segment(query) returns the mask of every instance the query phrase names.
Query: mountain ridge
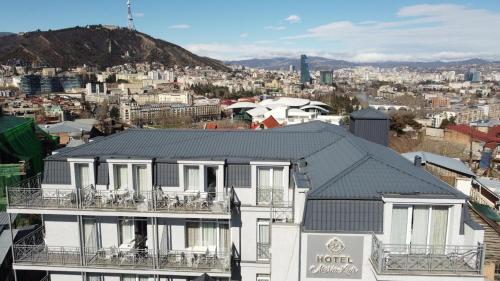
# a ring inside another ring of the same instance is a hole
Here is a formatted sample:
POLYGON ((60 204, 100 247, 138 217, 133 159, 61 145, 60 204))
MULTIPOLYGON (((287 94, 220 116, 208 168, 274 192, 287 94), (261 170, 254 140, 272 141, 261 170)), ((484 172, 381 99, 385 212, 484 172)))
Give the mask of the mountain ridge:
POLYGON ((223 63, 217 60, 196 55, 175 44, 159 39, 154 38, 144 33, 124 28, 95 25, 84 27, 73 27, 55 30, 26 32, 21 34, 13 34, 0 37, 0 63, 9 64, 28 64, 32 61, 54 67, 68 68, 86 64, 102 68, 126 63, 141 62, 158 62, 170 66, 177 65, 182 67, 187 66, 209 66, 214 69, 227 71, 228 69, 223 63))
MULTIPOLYGON (((387 68, 394 67, 401 67, 406 66, 416 68, 434 68, 450 66, 471 65, 479 65, 500 62, 488 61, 483 59, 475 58, 466 60, 454 61, 431 61, 427 62, 419 61, 414 62, 402 61, 392 61, 380 62, 362 63, 352 62, 345 60, 340 60, 314 56, 308 57, 308 62, 311 70, 332 70, 351 67, 362 66, 371 66, 387 68)), ((298 71, 299 69, 299 58, 277 57, 276 58, 260 59, 235 60, 231 61, 224 61, 228 65, 241 65, 252 68, 260 68, 270 70, 279 70, 288 69, 290 65, 294 65, 298 71)))

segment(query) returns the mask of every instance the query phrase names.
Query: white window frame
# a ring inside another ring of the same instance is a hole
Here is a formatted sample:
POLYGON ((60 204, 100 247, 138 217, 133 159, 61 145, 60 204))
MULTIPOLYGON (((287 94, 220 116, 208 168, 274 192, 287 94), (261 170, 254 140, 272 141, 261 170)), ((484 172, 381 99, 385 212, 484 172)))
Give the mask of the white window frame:
POLYGON ((134 191, 138 189, 135 186, 135 178, 134 180, 135 167, 138 165, 146 165, 148 178, 149 180, 146 186, 146 190, 142 190, 142 192, 147 192, 148 190, 152 190, 153 182, 152 164, 152 160, 127 159, 109 159, 106 161, 108 164, 109 184, 107 187, 108 190, 114 190, 115 186, 115 173, 114 173, 116 165, 127 165, 127 187, 129 191, 134 191))
POLYGON ((190 247, 188 246, 187 231, 187 224, 190 223, 198 223, 198 237, 201 239, 203 236, 203 223, 212 222, 216 223, 216 251, 219 252, 221 248, 220 245, 220 225, 223 224, 228 224, 229 244, 227 247, 228 251, 230 251, 231 243, 231 229, 230 224, 228 220, 221 220, 215 219, 217 220, 207 219, 189 219, 187 220, 186 220, 184 225, 185 233, 185 248, 190 247))
POLYGON ((256 281, 270 281, 271 279, 270 280, 270 275, 266 274, 257 274, 256 277, 256 281))
POLYGON ((180 160, 176 162, 179 166, 178 168, 179 182, 179 189, 188 192, 193 191, 198 192, 205 192, 206 182, 206 167, 217 167, 217 174, 216 193, 223 193, 224 189, 224 169, 225 161, 206 161, 184 160, 180 160), (194 190, 185 190, 185 176, 186 166, 198 166, 199 175, 198 178, 199 182, 198 189, 194 190))
POLYGON ((260 226, 265 225, 269 226, 268 227, 269 236, 268 239, 269 242, 268 243, 270 246, 271 236, 271 229, 270 220, 268 219, 259 219, 257 220, 256 245, 256 260, 263 261, 267 261, 270 259, 260 258, 259 259, 258 252, 258 248, 257 244, 262 242, 260 242, 261 239, 259 235, 260 231, 260 226))
POLYGON ((283 182, 282 192, 283 190, 283 201, 289 201, 288 196, 289 183, 289 162, 251 162, 252 183, 252 187, 255 191, 255 199, 257 205, 270 203, 272 202, 259 202, 258 192, 260 187, 259 184, 259 169, 263 168, 266 169, 270 169, 269 186, 265 187, 275 189, 273 185, 274 181, 274 169, 283 169, 282 177, 283 176, 282 182, 283 182), (287 166, 281 166, 286 163, 287 166))
POLYGON ((432 217, 432 212, 433 208, 440 207, 447 207, 447 221, 445 241, 445 245, 448 245, 450 232, 450 222, 452 218, 451 215, 451 210, 453 206, 448 204, 444 205, 420 204, 411 205, 405 204, 394 204, 392 208, 402 208, 407 207, 407 213, 408 219, 407 217, 406 234, 406 244, 409 245, 411 244, 412 232, 413 207, 417 206, 421 207, 425 206, 429 210, 428 214, 428 218, 427 237, 426 245, 429 245, 430 240, 430 236, 432 217))
POLYGON ((70 166, 71 183, 71 187, 76 189, 77 188, 76 177, 77 170, 76 168, 77 164, 88 164, 89 168, 89 178, 90 176, 89 183, 94 186, 95 186, 96 182, 95 175, 95 163, 96 159, 94 158, 68 158, 67 161, 69 162, 70 166))

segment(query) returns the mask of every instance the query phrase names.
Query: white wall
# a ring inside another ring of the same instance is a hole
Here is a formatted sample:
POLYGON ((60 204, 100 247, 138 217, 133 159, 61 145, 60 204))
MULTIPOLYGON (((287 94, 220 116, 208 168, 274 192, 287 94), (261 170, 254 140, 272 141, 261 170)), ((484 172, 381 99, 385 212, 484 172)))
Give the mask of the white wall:
POLYGON ((45 234, 46 232, 45 241, 46 245, 51 246, 55 246, 80 247, 80 236, 79 227, 76 216, 56 215, 45 215, 43 216, 45 227, 45 234))
POLYGON ((470 178, 456 178, 456 184, 455 184, 457 189, 468 196, 470 196, 470 194, 472 186, 472 182, 470 178))
POLYGON ((281 281, 296 280, 299 276, 299 255, 300 233, 300 226, 297 224, 272 224, 271 236, 271 252, 272 256, 271 265, 272 281, 281 281))
POLYGON ((100 227, 101 241, 102 247, 104 248, 115 247, 119 246, 118 243, 118 217, 99 217, 97 221, 100 227))
POLYGON ((54 272, 51 272, 50 275, 50 280, 53 281, 84 281, 81 273, 54 272))

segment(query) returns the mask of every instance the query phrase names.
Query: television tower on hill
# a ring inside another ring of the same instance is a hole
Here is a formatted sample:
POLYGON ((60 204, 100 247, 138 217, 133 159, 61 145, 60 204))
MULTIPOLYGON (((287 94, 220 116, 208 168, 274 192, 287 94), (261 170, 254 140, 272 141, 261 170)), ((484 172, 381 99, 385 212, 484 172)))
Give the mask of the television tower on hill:
POLYGON ((131 10, 131 1, 129 0, 127 1, 128 15, 128 29, 131 30, 135 30, 134 21, 133 23, 133 18, 131 10))

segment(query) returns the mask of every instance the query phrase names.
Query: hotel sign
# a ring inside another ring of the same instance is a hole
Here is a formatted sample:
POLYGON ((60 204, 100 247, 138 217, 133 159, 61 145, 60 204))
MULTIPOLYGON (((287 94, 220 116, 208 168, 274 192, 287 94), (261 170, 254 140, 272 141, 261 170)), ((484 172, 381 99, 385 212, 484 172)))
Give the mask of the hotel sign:
POLYGON ((307 259, 306 278, 331 278, 354 279, 361 279, 362 275, 363 253, 363 237, 330 235, 316 235, 310 234, 307 239, 307 259))

